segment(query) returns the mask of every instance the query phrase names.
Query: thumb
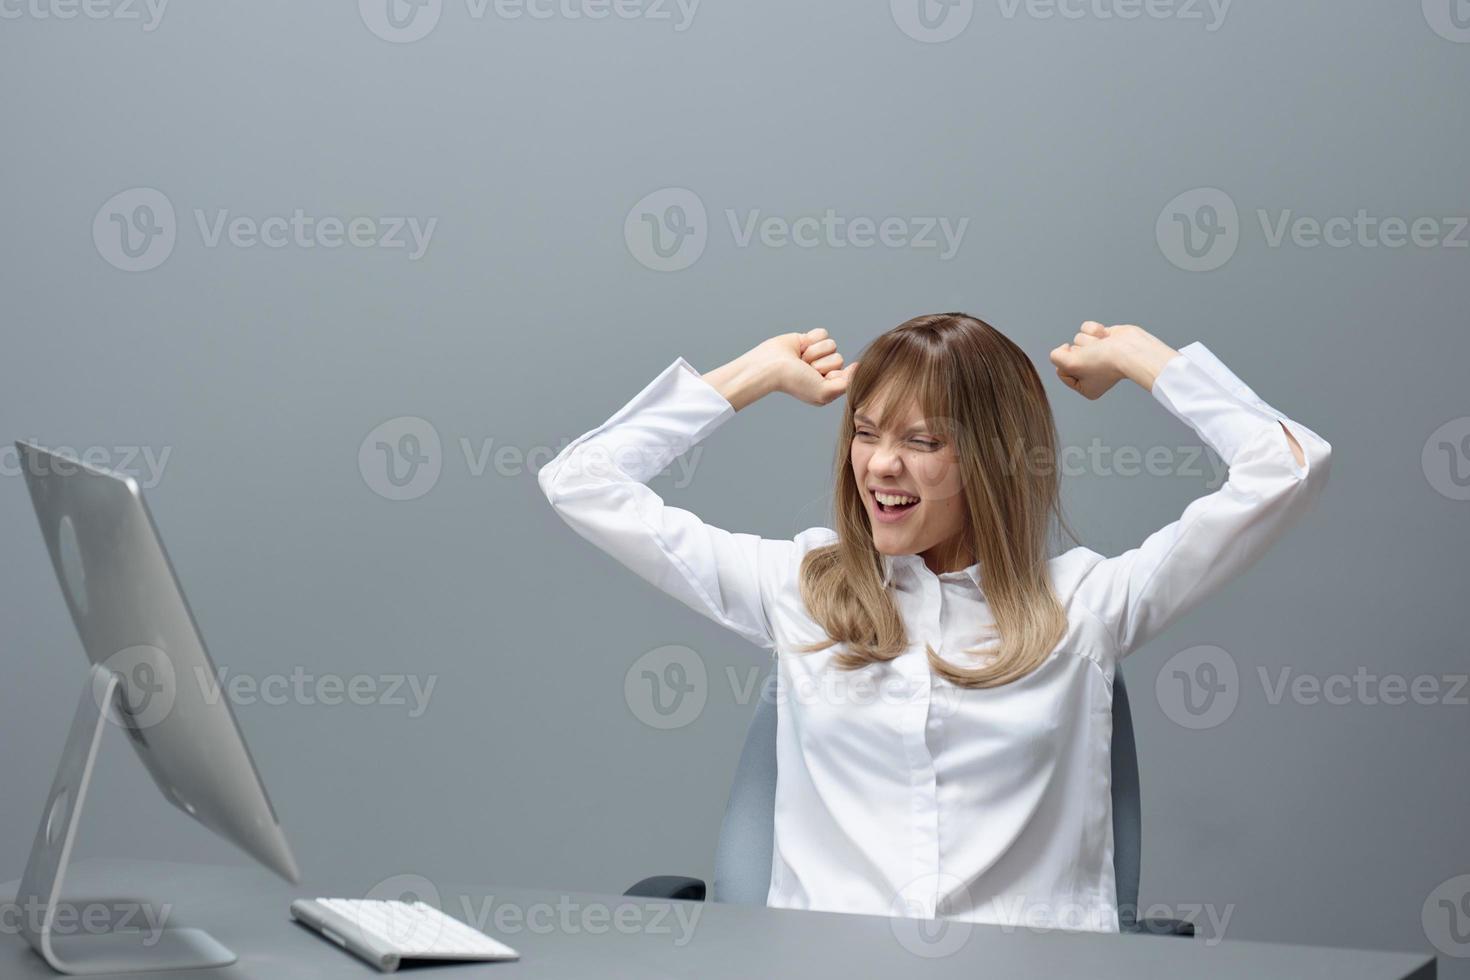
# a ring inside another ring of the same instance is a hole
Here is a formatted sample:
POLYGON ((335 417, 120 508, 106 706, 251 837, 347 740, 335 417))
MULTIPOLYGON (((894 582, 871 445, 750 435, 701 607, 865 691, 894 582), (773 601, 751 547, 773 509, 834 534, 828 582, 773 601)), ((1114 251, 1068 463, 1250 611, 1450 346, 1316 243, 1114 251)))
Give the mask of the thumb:
POLYGON ((823 380, 823 385, 829 394, 834 398, 843 393, 847 390, 859 362, 853 363, 826 375, 823 380))

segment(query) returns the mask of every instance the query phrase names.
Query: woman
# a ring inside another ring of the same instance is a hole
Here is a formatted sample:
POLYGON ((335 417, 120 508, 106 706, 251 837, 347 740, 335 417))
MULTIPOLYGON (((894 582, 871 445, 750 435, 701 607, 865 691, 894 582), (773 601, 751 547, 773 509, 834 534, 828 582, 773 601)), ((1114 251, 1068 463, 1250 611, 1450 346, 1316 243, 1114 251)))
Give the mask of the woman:
POLYGON ((777 336, 703 377, 680 357, 608 421, 572 443, 539 474, 540 485, 557 511, 576 531, 661 589, 774 654, 778 670, 778 773, 769 906, 1118 932, 1110 796, 1111 685, 1117 663, 1256 560, 1320 493, 1328 474, 1330 444, 1261 400, 1200 342, 1177 351, 1138 327, 1090 323, 1049 355, 1061 380, 1093 400, 1124 378, 1136 382, 1199 435, 1229 466, 1228 481, 1129 552, 1109 559, 1082 546, 1048 558, 1050 523, 1059 516, 1054 423, 1041 381, 1026 354, 993 327, 967 314, 919 316, 883 334, 849 367, 823 329, 777 336), (786 541, 726 532, 662 501, 644 483, 751 402, 778 390, 817 406, 847 395, 837 447, 836 529, 812 528, 786 541))

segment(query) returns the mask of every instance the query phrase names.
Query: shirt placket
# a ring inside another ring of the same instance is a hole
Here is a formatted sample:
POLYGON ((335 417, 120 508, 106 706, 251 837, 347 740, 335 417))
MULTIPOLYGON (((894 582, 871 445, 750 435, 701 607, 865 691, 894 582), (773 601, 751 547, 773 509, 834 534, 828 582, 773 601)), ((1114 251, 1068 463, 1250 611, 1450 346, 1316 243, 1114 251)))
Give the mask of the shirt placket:
POLYGON ((933 678, 925 652, 926 644, 939 653, 941 646, 940 618, 942 601, 941 582, 925 569, 915 571, 920 587, 920 613, 912 622, 920 634, 911 638, 914 643, 907 656, 900 658, 908 682, 909 700, 905 706, 904 743, 910 773, 911 857, 912 875, 904 897, 922 904, 925 916, 934 917, 939 897, 938 805, 936 771, 926 735, 929 722, 933 678))

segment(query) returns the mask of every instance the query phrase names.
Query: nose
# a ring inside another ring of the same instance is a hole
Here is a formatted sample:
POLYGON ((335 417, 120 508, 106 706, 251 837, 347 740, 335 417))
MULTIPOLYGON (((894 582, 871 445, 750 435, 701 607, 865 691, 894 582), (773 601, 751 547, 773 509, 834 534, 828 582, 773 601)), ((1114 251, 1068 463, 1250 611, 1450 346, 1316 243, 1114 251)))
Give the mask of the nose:
POLYGON ((902 471, 902 461, 900 455, 890 447, 880 446, 874 450, 868 461, 868 471, 875 476, 896 476, 902 471))

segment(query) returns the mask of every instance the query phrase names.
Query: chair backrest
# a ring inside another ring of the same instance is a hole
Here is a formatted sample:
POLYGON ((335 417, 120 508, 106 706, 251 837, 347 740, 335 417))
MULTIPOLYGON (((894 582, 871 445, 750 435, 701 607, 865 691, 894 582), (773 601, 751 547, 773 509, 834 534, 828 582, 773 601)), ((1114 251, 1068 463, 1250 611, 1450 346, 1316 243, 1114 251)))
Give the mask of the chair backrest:
POLYGON ((710 900, 735 904, 764 905, 768 895, 773 852, 774 806, 777 776, 777 672, 774 665, 762 682, 755 710, 740 757, 718 840, 710 900))
MULTIPOLYGON (((773 667, 764 680, 738 765, 719 837, 710 900, 726 903, 764 905, 768 894, 773 847, 774 804, 777 774, 776 733, 777 723, 776 672, 773 667)), ((1140 869, 1141 830, 1138 764, 1130 709, 1121 669, 1116 670, 1113 687, 1112 770, 1111 786, 1115 874, 1121 927, 1126 931, 1135 919, 1140 869)))

